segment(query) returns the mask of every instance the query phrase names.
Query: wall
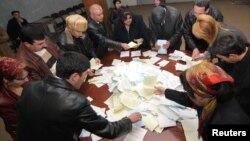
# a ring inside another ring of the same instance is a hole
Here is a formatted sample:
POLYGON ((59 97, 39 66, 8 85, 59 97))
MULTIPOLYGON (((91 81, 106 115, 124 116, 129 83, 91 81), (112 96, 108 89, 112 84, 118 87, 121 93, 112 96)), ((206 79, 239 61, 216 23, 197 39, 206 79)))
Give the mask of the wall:
POLYGON ((11 15, 11 11, 15 10, 19 10, 22 16, 26 18, 29 22, 32 22, 37 20, 45 16, 50 15, 55 12, 57 12, 60 10, 65 9, 72 6, 77 4, 82 3, 82 0, 0 0, 0 26, 6 27, 8 20, 12 17, 11 15))
MULTIPOLYGON (((140 4, 153 4, 154 2, 154 0, 137 0, 137 3, 140 4)), ((194 0, 166 0, 166 3, 172 3, 185 2, 189 2, 194 0)))

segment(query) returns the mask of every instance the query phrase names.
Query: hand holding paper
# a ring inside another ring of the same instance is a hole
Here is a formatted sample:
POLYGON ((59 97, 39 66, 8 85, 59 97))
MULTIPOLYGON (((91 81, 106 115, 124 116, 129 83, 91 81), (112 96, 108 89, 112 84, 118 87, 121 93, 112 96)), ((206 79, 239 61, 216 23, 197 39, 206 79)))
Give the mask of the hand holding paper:
POLYGON ((143 43, 141 42, 136 43, 132 41, 128 43, 128 46, 131 48, 137 48, 143 43))
POLYGON ((157 40, 156 44, 160 46, 159 51, 158 49, 158 54, 167 54, 167 48, 169 47, 168 42, 167 40, 157 40))

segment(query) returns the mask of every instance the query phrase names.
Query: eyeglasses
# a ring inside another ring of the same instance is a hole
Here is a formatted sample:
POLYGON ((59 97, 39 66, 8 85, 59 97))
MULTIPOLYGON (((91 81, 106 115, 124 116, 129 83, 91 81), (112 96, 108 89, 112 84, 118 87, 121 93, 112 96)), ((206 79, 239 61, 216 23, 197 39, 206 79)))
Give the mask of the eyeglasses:
POLYGON ((15 79, 21 81, 22 81, 28 78, 28 73, 26 76, 15 79))

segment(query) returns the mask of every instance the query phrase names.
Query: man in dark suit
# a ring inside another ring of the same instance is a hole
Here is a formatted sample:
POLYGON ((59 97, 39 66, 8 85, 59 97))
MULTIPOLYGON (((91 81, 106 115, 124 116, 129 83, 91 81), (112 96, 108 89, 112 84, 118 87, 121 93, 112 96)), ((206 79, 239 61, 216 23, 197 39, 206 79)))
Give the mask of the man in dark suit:
POLYGON ((9 36, 15 50, 16 53, 16 49, 19 47, 20 41, 20 37, 19 39, 21 29, 23 25, 24 26, 28 24, 28 23, 26 19, 22 17, 21 16, 19 11, 13 11, 12 10, 11 15, 14 17, 8 21, 7 30, 7 32, 9 36))

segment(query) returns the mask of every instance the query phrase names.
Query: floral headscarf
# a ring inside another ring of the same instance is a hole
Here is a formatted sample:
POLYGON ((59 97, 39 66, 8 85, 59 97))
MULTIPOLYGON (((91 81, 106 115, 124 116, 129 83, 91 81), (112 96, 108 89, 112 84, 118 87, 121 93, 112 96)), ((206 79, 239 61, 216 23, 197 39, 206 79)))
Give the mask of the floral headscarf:
POLYGON ((0 81, 2 81, 4 77, 6 79, 11 80, 15 79, 16 75, 24 68, 24 65, 19 61, 15 59, 6 57, 1 57, 0 60, 0 81))
POLYGON ((233 83, 234 79, 218 66, 215 65, 210 62, 206 61, 204 61, 199 64, 188 69, 186 73, 186 78, 189 85, 192 89, 194 93, 201 97, 208 98, 212 98, 209 102, 204 105, 200 119, 199 131, 201 131, 205 122, 210 118, 213 113, 215 108, 216 108, 217 102, 216 96, 218 93, 218 91, 211 89, 210 86, 224 82, 228 82, 233 83))

